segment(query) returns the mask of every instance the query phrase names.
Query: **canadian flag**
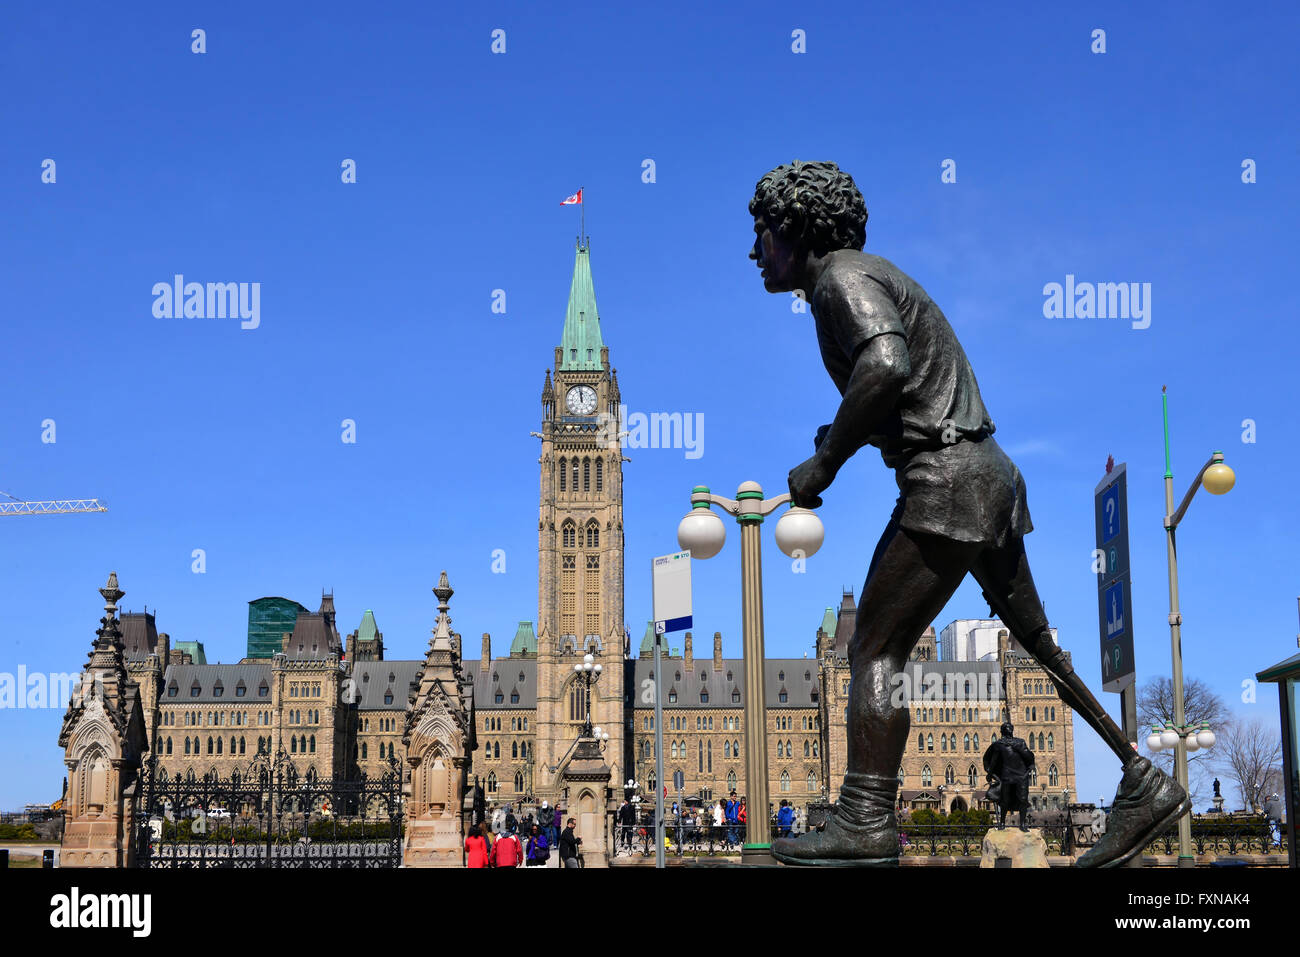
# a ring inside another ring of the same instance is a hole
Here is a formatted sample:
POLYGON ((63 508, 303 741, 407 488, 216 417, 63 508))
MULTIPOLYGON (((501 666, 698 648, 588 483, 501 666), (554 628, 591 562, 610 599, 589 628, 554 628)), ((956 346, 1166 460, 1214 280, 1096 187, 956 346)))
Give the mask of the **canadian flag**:
POLYGON ((576 193, 571 195, 562 201, 560 205, 573 205, 582 203, 582 187, 576 193))

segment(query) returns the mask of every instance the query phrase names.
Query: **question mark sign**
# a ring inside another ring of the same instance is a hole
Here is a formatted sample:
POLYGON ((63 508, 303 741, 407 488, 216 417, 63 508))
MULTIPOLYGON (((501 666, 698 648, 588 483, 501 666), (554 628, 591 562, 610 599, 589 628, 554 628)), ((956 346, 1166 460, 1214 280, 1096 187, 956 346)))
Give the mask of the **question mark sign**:
POLYGON ((1115 513, 1117 509, 1116 501, 1114 497, 1107 497, 1105 500, 1105 507, 1108 514, 1108 527, 1113 526, 1115 522, 1115 513))

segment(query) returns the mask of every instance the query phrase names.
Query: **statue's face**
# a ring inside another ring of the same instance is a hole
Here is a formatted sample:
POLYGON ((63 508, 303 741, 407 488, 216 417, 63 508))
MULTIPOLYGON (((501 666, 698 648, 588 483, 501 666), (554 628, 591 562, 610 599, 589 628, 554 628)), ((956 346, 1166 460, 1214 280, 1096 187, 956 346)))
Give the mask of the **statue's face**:
POLYGON ((777 236, 768 226, 761 213, 754 216, 755 241, 749 255, 760 269, 765 288, 769 292, 775 293, 792 291, 798 288, 800 260, 799 251, 795 246, 777 236))

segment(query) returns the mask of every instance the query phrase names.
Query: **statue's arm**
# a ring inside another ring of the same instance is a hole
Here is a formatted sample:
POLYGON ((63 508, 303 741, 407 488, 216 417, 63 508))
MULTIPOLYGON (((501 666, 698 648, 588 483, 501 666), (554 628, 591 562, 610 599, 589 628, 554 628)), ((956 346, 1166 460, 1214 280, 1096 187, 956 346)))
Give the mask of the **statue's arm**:
POLYGON ((851 456, 867 442, 883 420, 892 412, 910 372, 910 365, 906 343, 900 335, 886 334, 872 338, 864 344, 856 359, 851 377, 833 421, 816 452, 832 473, 836 473, 851 456))
POLYGON ((845 354, 853 357, 852 371, 834 420, 817 447, 816 454, 832 475, 878 431, 882 423, 893 410, 911 371, 904 328, 890 294, 874 278, 847 268, 825 277, 818 285, 814 304, 820 318, 845 354))

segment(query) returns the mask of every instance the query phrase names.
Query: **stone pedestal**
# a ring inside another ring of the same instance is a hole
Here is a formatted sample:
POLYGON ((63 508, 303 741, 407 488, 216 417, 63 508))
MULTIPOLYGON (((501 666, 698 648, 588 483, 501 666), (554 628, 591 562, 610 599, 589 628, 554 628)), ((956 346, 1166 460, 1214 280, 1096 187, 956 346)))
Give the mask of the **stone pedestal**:
POLYGON ((1046 843, 1039 828, 1032 828, 1027 831, 1009 827, 1003 830, 990 829, 985 836, 982 847, 981 868, 1009 867, 1018 868, 1049 868, 1046 843))
POLYGON ((611 768, 605 763, 600 744, 593 738, 583 738, 576 745, 573 757, 561 772, 561 784, 569 791, 564 816, 576 818, 576 832, 584 840, 580 849, 585 867, 607 867, 610 850, 607 839, 608 821, 607 794, 612 775, 611 768))

